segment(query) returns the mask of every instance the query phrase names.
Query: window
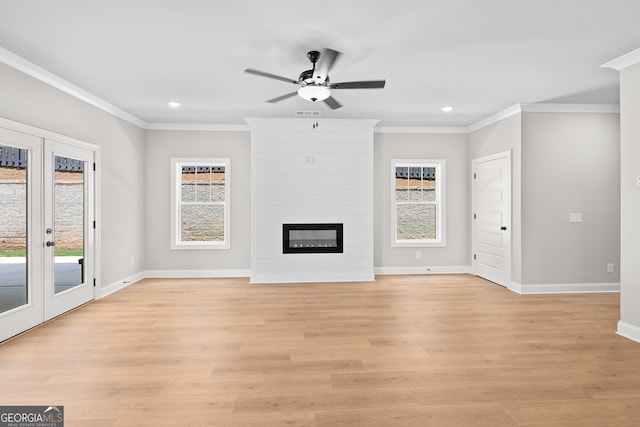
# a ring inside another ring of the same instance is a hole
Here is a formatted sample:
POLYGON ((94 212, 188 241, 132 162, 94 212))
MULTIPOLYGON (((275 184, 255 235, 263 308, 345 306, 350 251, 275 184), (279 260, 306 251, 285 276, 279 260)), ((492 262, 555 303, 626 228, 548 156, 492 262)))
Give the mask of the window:
POLYGON ((172 161, 172 174, 173 178, 172 195, 172 249, 228 249, 230 245, 229 231, 230 227, 230 178, 230 159, 174 159, 172 161))
POLYGON ((444 220, 445 216, 444 193, 445 160, 391 160, 391 166, 392 234, 391 245, 396 247, 407 246, 415 246, 430 247, 445 246, 444 232, 445 228, 444 220))

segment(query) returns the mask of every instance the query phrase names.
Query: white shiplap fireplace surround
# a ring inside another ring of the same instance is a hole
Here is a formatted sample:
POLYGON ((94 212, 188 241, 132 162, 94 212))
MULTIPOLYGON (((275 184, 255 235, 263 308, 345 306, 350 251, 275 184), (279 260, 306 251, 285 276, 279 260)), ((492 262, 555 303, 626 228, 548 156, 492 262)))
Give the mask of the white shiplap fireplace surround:
POLYGON ((373 251, 373 139, 376 120, 347 120, 325 119, 275 119, 247 118, 247 122, 251 128, 252 182, 252 230, 251 283, 370 281, 374 280, 373 251), (284 254, 282 246, 282 226, 287 223, 343 223, 343 253, 284 254))

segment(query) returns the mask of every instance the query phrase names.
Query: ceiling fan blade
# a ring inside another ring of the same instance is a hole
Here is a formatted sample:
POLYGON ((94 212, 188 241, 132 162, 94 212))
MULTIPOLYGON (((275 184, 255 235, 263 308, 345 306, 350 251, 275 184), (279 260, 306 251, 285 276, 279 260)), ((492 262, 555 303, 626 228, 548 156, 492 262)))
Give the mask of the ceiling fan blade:
POLYGON ((334 110, 342 107, 342 106, 336 99, 331 96, 327 98, 324 101, 330 108, 334 110))
POLYGON ((334 64, 341 54, 342 53, 328 48, 322 52, 314 74, 314 78, 316 82, 324 82, 327 78, 330 71, 334 64))
POLYGON ((386 80, 375 80, 373 81, 360 81, 348 82, 334 83, 329 86, 332 89, 380 89, 385 87, 386 80))
POLYGON ((291 83, 295 84, 299 84, 300 83, 296 80, 264 72, 248 68, 243 71, 247 73, 273 79, 291 83))
POLYGON ((295 91, 290 93, 271 99, 266 101, 266 102, 271 103, 276 103, 294 96, 298 94, 298 93, 299 92, 295 91))

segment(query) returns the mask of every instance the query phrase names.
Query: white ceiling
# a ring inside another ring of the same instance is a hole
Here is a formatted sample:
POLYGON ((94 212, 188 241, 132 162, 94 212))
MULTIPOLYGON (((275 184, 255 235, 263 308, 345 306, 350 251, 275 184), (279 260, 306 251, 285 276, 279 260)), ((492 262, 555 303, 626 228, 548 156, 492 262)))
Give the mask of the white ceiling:
POLYGON ((518 103, 555 103, 618 104, 618 72, 598 66, 640 47, 640 0, 324 0, 316 3, 287 0, 21 0, 0 0, 0 46, 32 63, 149 124, 244 124, 244 117, 292 117, 295 111, 321 110, 321 117, 381 119, 380 126, 465 127, 518 103), (324 103, 313 103, 294 97, 273 105, 263 101, 293 91, 296 86, 243 73, 244 68, 253 68, 294 79, 310 66, 305 52, 326 47, 343 52, 330 74, 332 82, 383 79, 388 83, 383 90, 343 90, 332 93, 344 106, 332 112, 324 103), (171 99, 183 103, 178 110, 166 106, 171 99), (443 114, 439 107, 454 104, 455 111, 443 114))

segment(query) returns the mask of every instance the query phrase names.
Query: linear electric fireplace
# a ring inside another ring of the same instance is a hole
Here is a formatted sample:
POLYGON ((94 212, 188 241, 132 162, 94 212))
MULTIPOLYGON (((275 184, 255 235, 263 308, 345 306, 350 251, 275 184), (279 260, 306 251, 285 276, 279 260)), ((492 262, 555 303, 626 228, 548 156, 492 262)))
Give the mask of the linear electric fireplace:
POLYGON ((322 224, 283 224, 283 253, 343 253, 343 224, 333 223, 326 223, 322 224))

